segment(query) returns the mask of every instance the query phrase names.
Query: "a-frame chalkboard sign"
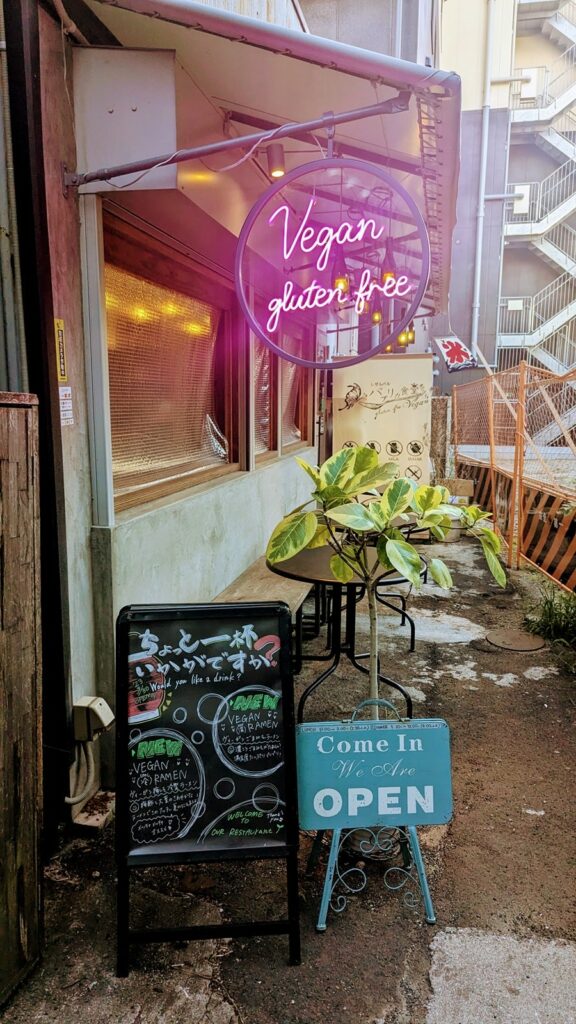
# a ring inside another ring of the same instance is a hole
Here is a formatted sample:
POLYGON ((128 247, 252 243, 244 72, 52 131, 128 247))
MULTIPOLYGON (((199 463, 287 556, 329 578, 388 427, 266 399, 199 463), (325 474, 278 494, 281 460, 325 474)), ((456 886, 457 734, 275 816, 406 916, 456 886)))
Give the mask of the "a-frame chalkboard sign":
POLYGON ((266 934, 289 934, 290 963, 300 963, 297 864, 298 832, 293 701, 290 648, 290 611, 284 603, 134 606, 122 609, 117 621, 117 865, 118 871, 117 974, 128 975, 130 943, 266 934), (130 925, 130 871, 149 865, 281 857, 287 864, 287 916, 281 920, 251 921, 211 926, 132 929, 130 925))

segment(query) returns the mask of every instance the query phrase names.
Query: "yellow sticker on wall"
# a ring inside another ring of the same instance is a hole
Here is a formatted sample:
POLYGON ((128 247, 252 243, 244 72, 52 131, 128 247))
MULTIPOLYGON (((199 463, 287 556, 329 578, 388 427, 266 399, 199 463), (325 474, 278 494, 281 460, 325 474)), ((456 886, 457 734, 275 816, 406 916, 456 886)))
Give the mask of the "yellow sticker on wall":
POLYGON ((56 352, 58 383, 64 383, 68 381, 66 361, 65 333, 64 326, 64 320, 56 318, 54 320, 56 352))

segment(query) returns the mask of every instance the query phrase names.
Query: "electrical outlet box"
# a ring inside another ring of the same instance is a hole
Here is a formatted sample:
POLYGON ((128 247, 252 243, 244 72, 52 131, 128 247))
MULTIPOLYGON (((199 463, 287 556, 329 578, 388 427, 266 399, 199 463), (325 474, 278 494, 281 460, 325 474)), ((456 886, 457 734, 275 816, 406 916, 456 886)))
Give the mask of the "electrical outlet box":
POLYGON ((73 723, 74 739, 79 742, 93 740, 97 734, 109 728, 114 723, 114 714, 104 698, 93 696, 86 696, 78 699, 73 706, 73 723))

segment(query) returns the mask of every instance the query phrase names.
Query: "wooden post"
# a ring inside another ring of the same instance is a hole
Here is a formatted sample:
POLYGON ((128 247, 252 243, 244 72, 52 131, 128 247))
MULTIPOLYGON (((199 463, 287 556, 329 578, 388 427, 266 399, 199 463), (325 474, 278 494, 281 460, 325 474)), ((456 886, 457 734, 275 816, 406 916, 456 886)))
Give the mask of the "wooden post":
POLYGON ((0 934, 2 941, 0 960, 0 1005, 4 1002, 39 959, 41 940, 39 841, 42 791, 40 598, 37 398, 33 395, 0 393, 0 591, 0 771, 2 779, 0 790, 0 860, 4 867, 0 875, 0 934))
POLYGON ((511 521, 509 535, 509 549, 508 566, 512 567, 512 556, 514 532, 516 526, 516 546, 515 568, 519 568, 522 545, 523 523, 523 483, 525 428, 526 380, 527 363, 523 360, 519 365, 518 399, 516 419, 515 445, 513 479, 513 487, 511 499, 511 521))

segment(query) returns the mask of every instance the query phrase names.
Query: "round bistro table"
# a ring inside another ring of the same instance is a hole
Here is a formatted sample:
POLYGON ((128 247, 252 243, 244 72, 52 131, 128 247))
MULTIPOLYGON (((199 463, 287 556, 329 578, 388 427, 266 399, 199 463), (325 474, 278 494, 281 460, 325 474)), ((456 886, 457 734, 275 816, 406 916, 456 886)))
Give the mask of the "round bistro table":
MULTIPOLYGON (((312 693, 335 672, 343 655, 358 669, 369 675, 369 669, 359 662, 355 649, 355 628, 356 592, 359 587, 365 590, 365 582, 356 574, 348 584, 341 584, 334 577, 330 568, 330 560, 335 552, 330 546, 324 547, 305 549, 287 560, 273 564, 267 561, 267 568, 281 576, 314 584, 329 585, 332 589, 332 599, 329 612, 330 641, 330 653, 326 656, 304 656, 304 660, 328 660, 332 663, 305 689, 298 703, 297 722, 303 722, 305 705, 312 693), (343 592, 346 588, 346 621, 344 637, 342 631, 343 592)), ((378 679, 400 693, 405 700, 408 718, 412 717, 412 700, 406 689, 399 683, 384 675, 379 670, 378 679)), ((387 572, 383 569, 377 584, 385 583, 398 585, 409 582, 397 571, 387 572)), ((368 568, 373 569, 378 560, 375 549, 367 548, 368 568)), ((405 606, 401 611, 380 598, 381 602, 393 608, 406 619, 405 606)), ((425 565, 421 573, 425 575, 425 565)))

